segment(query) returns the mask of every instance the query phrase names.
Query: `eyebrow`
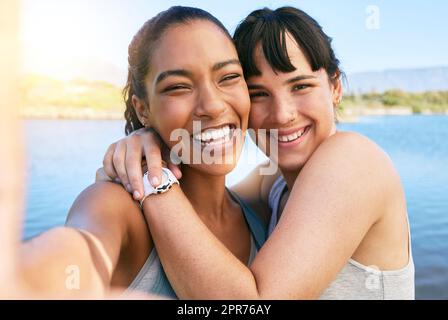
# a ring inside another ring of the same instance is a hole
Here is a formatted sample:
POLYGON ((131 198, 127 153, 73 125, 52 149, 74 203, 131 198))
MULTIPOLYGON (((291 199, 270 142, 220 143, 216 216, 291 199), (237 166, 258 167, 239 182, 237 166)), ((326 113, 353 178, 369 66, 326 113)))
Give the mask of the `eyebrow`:
POLYGON ((162 81, 166 78, 170 76, 180 76, 192 78, 192 74, 191 72, 184 69, 177 69, 175 70, 168 70, 161 73, 157 76, 156 81, 156 85, 162 81))
MULTIPOLYGON (((285 84, 290 84, 299 81, 309 79, 316 79, 316 77, 312 75, 300 75, 289 79, 285 81, 285 84)), ((248 84, 248 88, 249 90, 264 89, 264 87, 263 85, 253 84, 248 84)))
MULTIPOLYGON (((193 76, 192 72, 189 71, 184 69, 176 69, 174 70, 168 70, 161 73, 157 76, 156 81, 156 85, 162 81, 166 78, 170 76, 179 76, 192 78, 193 76)), ((237 59, 230 59, 230 60, 219 62, 213 65, 212 70, 213 71, 217 71, 223 68, 228 65, 232 64, 241 65, 239 60, 237 59)))
POLYGON ((240 61, 237 59, 232 59, 222 62, 216 63, 212 68, 213 71, 217 71, 223 68, 228 65, 232 64, 241 65, 240 61))
POLYGON ((316 79, 316 77, 312 75, 301 75, 294 77, 285 81, 285 84, 288 84, 303 80, 310 79, 316 79))

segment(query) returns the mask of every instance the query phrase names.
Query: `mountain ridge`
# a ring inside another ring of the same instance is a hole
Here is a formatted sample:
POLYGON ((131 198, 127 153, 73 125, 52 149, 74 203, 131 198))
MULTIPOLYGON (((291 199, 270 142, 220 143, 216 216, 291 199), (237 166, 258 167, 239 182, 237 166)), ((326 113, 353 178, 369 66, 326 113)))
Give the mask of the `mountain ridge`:
POLYGON ((360 94, 373 92, 380 93, 391 90, 399 90, 407 92, 448 91, 448 66, 435 66, 435 67, 400 69, 389 69, 381 71, 375 71, 352 73, 347 76, 347 81, 346 90, 348 94, 360 94))

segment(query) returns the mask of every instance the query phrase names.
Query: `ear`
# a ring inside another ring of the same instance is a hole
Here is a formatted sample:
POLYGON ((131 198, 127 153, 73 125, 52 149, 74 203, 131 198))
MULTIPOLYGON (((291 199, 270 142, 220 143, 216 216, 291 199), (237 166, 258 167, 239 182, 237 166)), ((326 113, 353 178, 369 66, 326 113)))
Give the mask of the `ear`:
POLYGON ((132 104, 140 122, 145 126, 149 124, 149 106, 145 103, 146 102, 135 95, 133 95, 132 98, 132 104))
POLYGON ((341 75, 339 71, 336 76, 336 78, 332 83, 332 88, 333 104, 336 108, 339 105, 342 100, 343 92, 343 88, 342 84, 341 75))

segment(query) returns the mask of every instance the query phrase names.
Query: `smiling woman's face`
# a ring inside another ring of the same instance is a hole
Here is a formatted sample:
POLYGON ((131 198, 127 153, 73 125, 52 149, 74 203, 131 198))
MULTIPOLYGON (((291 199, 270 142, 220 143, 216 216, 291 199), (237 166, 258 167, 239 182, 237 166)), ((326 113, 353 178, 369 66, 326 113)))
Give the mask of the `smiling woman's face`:
POLYGON ((264 128, 269 133, 265 143, 259 143, 259 147, 278 164, 281 169, 287 171, 295 171, 301 168, 318 146, 336 130, 334 110, 334 105, 340 97, 340 83, 338 79, 336 86, 330 83, 328 75, 324 69, 313 72, 311 67, 301 49, 291 37, 286 33, 286 42, 289 59, 296 70, 286 73, 273 70, 266 60, 260 44, 255 51, 254 60, 261 73, 261 76, 251 76, 247 81, 251 98, 251 108, 249 126, 257 131, 264 128), (278 154, 270 154, 271 147, 270 141, 278 141, 278 154), (278 134, 268 131, 273 129, 278 129, 278 134))
POLYGON ((151 58, 150 65, 150 71, 145 80, 148 97, 150 125, 156 130, 167 145, 171 148, 176 145, 177 141, 170 141, 170 136, 174 129, 183 129, 188 132, 191 145, 199 145, 202 152, 205 148, 213 154, 219 152, 230 154, 232 160, 225 164, 192 164, 196 169, 206 170, 211 174, 226 174, 233 169, 240 154, 242 145, 232 136, 236 128, 242 129, 245 133, 247 126, 250 104, 247 87, 234 45, 230 39, 216 26, 212 22, 198 20, 189 23, 170 27, 161 37, 151 58), (193 121, 199 121, 201 126, 201 133, 193 126, 193 121))

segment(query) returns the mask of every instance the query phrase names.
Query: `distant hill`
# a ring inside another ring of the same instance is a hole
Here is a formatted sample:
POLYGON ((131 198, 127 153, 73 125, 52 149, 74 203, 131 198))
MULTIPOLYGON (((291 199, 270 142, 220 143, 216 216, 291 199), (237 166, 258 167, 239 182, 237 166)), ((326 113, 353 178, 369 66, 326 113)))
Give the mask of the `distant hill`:
POLYGON ((91 118, 112 119, 122 119, 125 108, 121 90, 121 87, 107 82, 76 79, 67 81, 60 80, 38 75, 26 75, 21 80, 21 96, 22 100, 21 113, 23 117, 38 118, 72 118, 87 119, 91 118))
POLYGON ((347 91, 351 94, 356 94, 373 92, 382 93, 389 90, 399 90, 407 92, 448 91, 448 66, 446 67, 437 67, 414 69, 395 69, 376 72, 364 72, 347 75, 348 85, 347 91))
POLYGON ((117 65, 109 61, 95 57, 71 57, 58 55, 48 56, 38 52, 36 54, 27 51, 24 54, 22 69, 22 75, 40 75, 57 80, 63 81, 67 81, 75 79, 82 79, 95 82, 96 81, 107 82, 115 85, 121 88, 125 85, 127 77, 127 69, 117 65))
POLYGON ((91 58, 89 59, 81 59, 73 62, 64 66, 64 71, 67 75, 67 79, 83 79, 91 81, 96 81, 107 82, 115 85, 121 88, 125 86, 127 75, 127 70, 123 70, 123 69, 114 64, 100 59, 95 59, 91 58))

